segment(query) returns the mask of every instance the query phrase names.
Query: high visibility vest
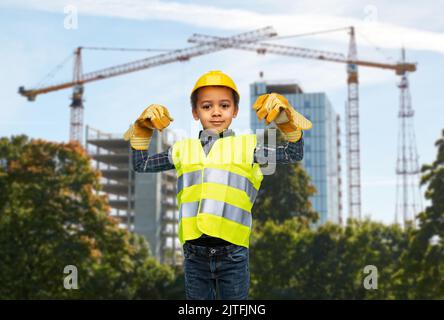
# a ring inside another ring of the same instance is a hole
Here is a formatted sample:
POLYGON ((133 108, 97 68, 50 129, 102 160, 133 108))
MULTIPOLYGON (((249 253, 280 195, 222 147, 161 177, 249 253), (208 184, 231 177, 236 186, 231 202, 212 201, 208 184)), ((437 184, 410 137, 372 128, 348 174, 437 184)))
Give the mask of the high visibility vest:
POLYGON ((241 135, 218 138, 206 156, 199 139, 184 139, 173 144, 172 151, 172 159, 177 171, 177 200, 179 212, 179 239, 182 244, 186 241, 198 238, 204 233, 211 236, 220 238, 238 245, 248 247, 252 224, 252 218, 251 209, 253 205, 263 177, 259 164, 253 163, 256 144, 256 134, 245 134, 241 135))

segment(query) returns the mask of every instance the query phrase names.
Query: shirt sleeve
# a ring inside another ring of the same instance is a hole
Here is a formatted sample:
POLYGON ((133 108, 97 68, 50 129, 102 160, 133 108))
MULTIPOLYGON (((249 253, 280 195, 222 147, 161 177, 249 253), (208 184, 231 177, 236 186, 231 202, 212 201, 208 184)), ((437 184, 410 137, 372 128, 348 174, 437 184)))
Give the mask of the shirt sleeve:
POLYGON ((271 145, 257 145, 254 154, 254 162, 261 164, 271 163, 275 158, 276 164, 292 164, 303 159, 304 151, 304 142, 302 137, 301 139, 295 142, 288 142, 284 145, 279 145, 275 146, 271 145))
POLYGON ((133 170, 136 172, 158 172, 163 171, 170 170, 175 168, 174 164, 171 163, 169 155, 171 152, 171 147, 166 150, 166 151, 156 154, 150 156, 147 150, 138 150, 131 148, 132 156, 133 170))

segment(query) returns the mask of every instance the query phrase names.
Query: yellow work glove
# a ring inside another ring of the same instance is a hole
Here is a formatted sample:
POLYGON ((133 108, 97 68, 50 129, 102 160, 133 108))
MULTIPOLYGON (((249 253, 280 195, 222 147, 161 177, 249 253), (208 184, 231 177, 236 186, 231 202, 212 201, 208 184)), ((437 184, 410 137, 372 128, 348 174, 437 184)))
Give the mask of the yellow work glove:
POLYGON ((293 108, 285 97, 276 93, 272 93, 270 94, 265 94, 258 97, 252 108, 256 111, 257 117, 261 120, 265 118, 265 122, 267 125, 273 121, 274 121, 279 130, 285 137, 287 141, 294 142, 298 141, 302 135, 302 130, 308 130, 312 128, 312 123, 301 114, 299 113, 293 108))
POLYGON ((156 104, 152 104, 147 107, 137 119, 124 134, 124 138, 127 142, 129 140, 132 147, 137 150, 147 150, 149 146, 150 142, 154 129, 157 129, 161 131, 165 128, 169 126, 170 122, 174 120, 170 115, 167 108, 161 105, 156 104))

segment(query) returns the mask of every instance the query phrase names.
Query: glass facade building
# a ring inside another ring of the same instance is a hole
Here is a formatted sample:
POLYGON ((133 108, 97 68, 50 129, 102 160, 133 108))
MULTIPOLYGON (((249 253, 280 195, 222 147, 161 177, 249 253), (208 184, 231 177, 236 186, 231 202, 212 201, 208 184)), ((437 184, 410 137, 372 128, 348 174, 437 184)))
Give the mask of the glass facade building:
MULTIPOLYGON (((312 121, 313 126, 312 130, 304 131, 304 156, 302 164, 309 175, 317 191, 311 199, 314 208, 320 215, 319 225, 329 221, 342 224, 341 185, 340 144, 339 117, 334 110, 328 98, 325 93, 304 93, 298 84, 294 83, 282 83, 256 82, 250 85, 250 99, 251 105, 256 101, 257 97, 263 94, 274 92, 284 95, 295 109, 312 121)), ((257 119, 256 115, 251 108, 250 119, 250 126, 253 133, 257 129, 262 129, 266 128, 264 122, 257 119)))

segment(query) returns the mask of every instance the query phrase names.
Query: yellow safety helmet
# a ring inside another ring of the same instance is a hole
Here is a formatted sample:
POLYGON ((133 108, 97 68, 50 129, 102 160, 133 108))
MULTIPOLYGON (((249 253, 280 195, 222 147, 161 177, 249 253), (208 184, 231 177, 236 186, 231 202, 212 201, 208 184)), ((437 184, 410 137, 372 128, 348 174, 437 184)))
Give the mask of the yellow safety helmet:
POLYGON ((191 96, 198 89, 202 87, 211 86, 224 86, 233 89, 239 97, 240 95, 234 82, 229 76, 218 70, 214 70, 206 73, 199 78, 196 83, 191 93, 191 96))

